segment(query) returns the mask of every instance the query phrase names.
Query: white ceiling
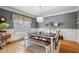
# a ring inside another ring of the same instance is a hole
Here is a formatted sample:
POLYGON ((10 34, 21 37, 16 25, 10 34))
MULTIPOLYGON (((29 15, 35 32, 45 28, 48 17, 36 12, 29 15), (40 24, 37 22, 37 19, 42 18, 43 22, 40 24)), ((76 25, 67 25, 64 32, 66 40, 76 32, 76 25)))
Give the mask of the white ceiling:
POLYGON ((8 7, 16 10, 19 11, 26 13, 27 13, 36 17, 39 16, 44 16, 54 14, 68 11, 74 10, 78 7, 74 6, 41 6, 43 7, 37 6, 8 6, 8 7))

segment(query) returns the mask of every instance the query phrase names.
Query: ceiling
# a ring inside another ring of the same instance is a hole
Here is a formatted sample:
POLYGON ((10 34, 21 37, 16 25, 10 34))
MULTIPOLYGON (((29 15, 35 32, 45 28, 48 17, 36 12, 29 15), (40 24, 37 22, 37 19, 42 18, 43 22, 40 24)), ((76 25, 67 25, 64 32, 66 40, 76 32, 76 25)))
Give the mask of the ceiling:
POLYGON ((50 15, 63 12, 74 10, 78 7, 74 6, 8 6, 8 7, 13 9, 19 11, 32 15, 35 17, 42 16, 50 15))

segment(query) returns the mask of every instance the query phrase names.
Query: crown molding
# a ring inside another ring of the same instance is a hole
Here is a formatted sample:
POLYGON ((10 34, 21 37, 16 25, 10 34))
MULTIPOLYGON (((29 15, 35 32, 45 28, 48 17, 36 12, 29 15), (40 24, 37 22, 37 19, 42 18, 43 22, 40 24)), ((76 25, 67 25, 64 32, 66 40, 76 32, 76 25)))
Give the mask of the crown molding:
POLYGON ((31 17, 36 18, 36 17, 27 13, 20 11, 10 7, 6 6, 0 6, 1 9, 3 9, 13 12, 20 14, 31 17))
POLYGON ((75 8, 77 9, 66 11, 57 13, 49 15, 44 16, 42 17, 46 17, 55 16, 65 14, 75 12, 77 12, 79 9, 75 8))

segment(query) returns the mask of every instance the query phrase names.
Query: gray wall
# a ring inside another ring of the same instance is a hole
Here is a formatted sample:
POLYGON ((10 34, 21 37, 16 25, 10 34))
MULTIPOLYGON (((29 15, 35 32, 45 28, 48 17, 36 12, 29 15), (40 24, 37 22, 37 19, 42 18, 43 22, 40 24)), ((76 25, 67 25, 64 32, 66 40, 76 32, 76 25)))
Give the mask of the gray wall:
MULTIPOLYGON (((12 28, 10 29, 14 28, 14 21, 12 21, 12 13, 13 13, 15 12, 8 11, 0 8, 0 16, 2 16, 6 18, 7 23, 11 24, 10 25, 9 28, 12 28)), ((31 24, 31 28, 37 28, 37 23, 34 17, 31 24)), ((19 15, 21 15, 20 13, 19 15)), ((16 14, 17 14, 17 13, 16 12, 16 14)))
POLYGON ((5 17, 7 22, 10 24, 9 28, 14 28, 14 22, 12 20, 12 13, 11 12, 0 8, 0 16, 1 16, 5 17))
POLYGON ((37 22, 35 18, 33 18, 31 24, 31 28, 37 28, 38 26, 37 22))
POLYGON ((69 13, 60 15, 47 17, 44 18, 44 22, 40 23, 38 23, 38 28, 43 28, 47 27, 46 24, 46 23, 51 22, 63 23, 62 27, 61 25, 60 28, 71 29, 76 29, 77 27, 77 12, 72 12, 74 13, 69 13))
MULTIPOLYGON (((79 20, 79 12, 78 10, 77 17, 79 20)), ((79 24, 77 24, 77 28, 79 29, 79 24)))
MULTIPOLYGON (((31 28, 46 28, 47 26, 45 25, 49 22, 54 22, 63 23, 63 25, 59 27, 62 28, 73 29, 77 28, 77 12, 73 12, 73 13, 64 14, 55 16, 45 17, 44 20, 45 18, 44 22, 40 23, 37 23, 36 19, 33 18, 31 25, 31 28)), ((12 12, 2 9, 0 9, 0 16, 4 16, 7 20, 7 21, 10 25, 9 29, 10 28, 14 28, 14 22, 12 20, 12 12)), ((79 16, 79 11, 78 14, 79 16)), ((79 26, 78 27, 79 29, 79 26)))

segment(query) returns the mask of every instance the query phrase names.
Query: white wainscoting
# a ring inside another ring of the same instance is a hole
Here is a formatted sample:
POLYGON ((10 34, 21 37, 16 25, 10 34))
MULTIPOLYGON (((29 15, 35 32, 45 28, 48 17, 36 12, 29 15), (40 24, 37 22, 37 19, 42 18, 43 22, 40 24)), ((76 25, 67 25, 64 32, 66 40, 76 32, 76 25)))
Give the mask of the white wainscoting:
POLYGON ((77 29, 77 41, 79 44, 79 29, 77 29))
POLYGON ((11 35, 11 40, 9 41, 12 41, 20 39, 27 36, 27 33, 23 32, 25 33, 16 33, 15 34, 14 29, 8 29, 7 32, 8 33, 12 34, 11 35))
POLYGON ((77 29, 61 29, 61 30, 60 34, 64 36, 64 39, 74 41, 78 42, 77 41, 77 29))

